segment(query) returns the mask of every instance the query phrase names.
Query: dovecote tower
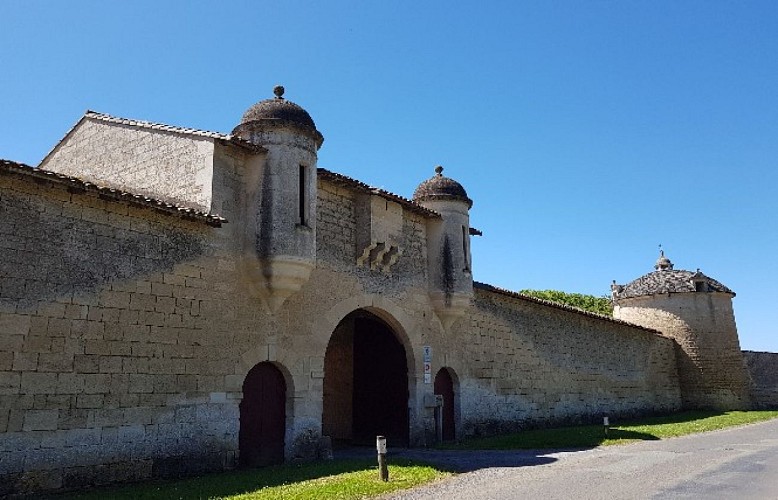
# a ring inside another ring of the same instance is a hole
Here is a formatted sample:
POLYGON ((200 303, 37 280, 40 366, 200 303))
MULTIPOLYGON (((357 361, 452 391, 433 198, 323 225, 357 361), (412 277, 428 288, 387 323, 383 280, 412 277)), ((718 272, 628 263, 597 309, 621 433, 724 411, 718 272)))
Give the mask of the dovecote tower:
POLYGON ((428 257, 429 293, 435 311, 446 329, 459 317, 463 314, 470 304, 473 296, 473 285, 471 267, 469 210, 473 205, 461 183, 442 175, 443 167, 437 166, 433 177, 421 183, 414 192, 413 200, 425 207, 441 214, 442 220, 430 221, 427 232, 428 236, 428 257))
POLYGON ((267 152, 265 161, 246 174, 247 184, 247 225, 244 245, 245 261, 243 275, 266 301, 272 313, 277 311, 287 298, 298 291, 308 279, 315 264, 316 220, 316 177, 317 153, 324 139, 309 114, 300 106, 284 98, 284 88, 277 85, 274 89, 275 97, 258 102, 245 111, 240 123, 233 131, 233 135, 265 148, 267 152))
POLYGON ((660 251, 655 270, 625 285, 612 284, 612 294, 615 318, 658 330, 675 340, 677 360, 683 405, 690 409, 717 409, 726 410, 747 408, 750 404, 750 380, 740 348, 732 304, 735 293, 724 285, 702 273, 675 269, 671 261, 660 251))

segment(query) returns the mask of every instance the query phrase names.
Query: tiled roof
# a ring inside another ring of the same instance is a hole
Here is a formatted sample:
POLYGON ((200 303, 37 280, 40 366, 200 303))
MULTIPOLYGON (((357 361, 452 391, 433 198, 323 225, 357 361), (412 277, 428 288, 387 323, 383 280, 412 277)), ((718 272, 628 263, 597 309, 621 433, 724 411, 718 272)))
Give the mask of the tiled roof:
POLYGON ((608 316, 595 313, 567 305, 538 298, 479 282, 473 282, 474 288, 507 296, 513 298, 546 306, 567 311, 589 317, 622 325, 638 328, 653 333, 662 335, 659 331, 631 323, 608 316))
POLYGON ((253 151, 265 151, 262 147, 251 143, 231 134, 227 134, 190 128, 180 127, 158 123, 117 117, 89 110, 88 109, 83 117, 105 122, 160 131, 169 132, 192 136, 214 139, 231 143, 253 151))
POLYGON ((47 182, 85 191, 97 193, 99 197, 128 203, 153 209, 160 212, 181 217, 187 219, 202 221, 214 227, 219 227, 228 220, 216 214, 207 213, 191 208, 175 205, 156 199, 107 187, 102 187, 83 180, 19 163, 7 160, 0 160, 0 175, 14 175, 23 176, 40 181, 47 182))
POLYGON ((376 188, 357 180, 322 168, 318 168, 317 173, 319 178, 326 180, 332 183, 340 185, 350 189, 366 193, 378 195, 388 200, 393 201, 401 205, 410 211, 427 217, 436 218, 441 218, 441 215, 434 211, 430 210, 411 200, 379 188, 376 188))
POLYGON ((442 165, 435 168, 435 175, 431 178, 421 183, 416 189, 413 195, 413 201, 438 200, 450 200, 461 201, 467 203, 469 207, 472 207, 473 202, 468 196, 463 186, 458 182, 448 177, 442 175, 443 169, 442 165))
POLYGON ((661 269, 649 273, 623 286, 614 285, 614 299, 619 299, 659 294, 696 292, 695 281, 707 283, 707 292, 722 292, 736 295, 733 291, 718 281, 699 272, 692 272, 684 270, 661 269))

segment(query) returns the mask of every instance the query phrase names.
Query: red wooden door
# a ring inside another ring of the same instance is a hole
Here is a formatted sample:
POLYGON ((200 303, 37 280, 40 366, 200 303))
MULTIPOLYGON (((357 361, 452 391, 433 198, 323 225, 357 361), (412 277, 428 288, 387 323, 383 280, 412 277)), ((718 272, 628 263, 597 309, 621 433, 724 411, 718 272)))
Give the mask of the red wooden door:
POLYGON ((444 405, 442 411, 442 436, 444 441, 453 441, 455 438, 455 431, 454 392, 454 386, 452 378, 448 371, 444 368, 441 368, 436 375, 434 383, 434 393, 443 396, 443 401, 444 405))
POLYGON ((239 445, 241 466, 261 466, 284 462, 284 451, 286 386, 282 373, 270 363, 264 362, 257 365, 249 371, 243 385, 243 398, 240 404, 240 416, 239 445))

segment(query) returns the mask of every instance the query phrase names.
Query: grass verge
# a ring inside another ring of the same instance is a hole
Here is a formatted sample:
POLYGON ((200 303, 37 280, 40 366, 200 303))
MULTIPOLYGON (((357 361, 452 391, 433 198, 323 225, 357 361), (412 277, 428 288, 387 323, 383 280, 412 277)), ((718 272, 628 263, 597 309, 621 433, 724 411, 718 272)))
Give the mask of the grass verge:
POLYGON ((399 460, 389 466, 390 482, 379 481, 376 463, 372 460, 339 460, 329 462, 279 466, 206 475, 201 477, 171 481, 159 481, 69 495, 64 498, 81 500, 114 499, 227 499, 236 500, 293 499, 297 500, 326 498, 342 500, 363 498, 408 488, 450 475, 431 466, 412 462, 399 460))
POLYGON ((458 444, 444 445, 444 449, 488 450, 575 448, 583 448, 623 444, 643 440, 655 440, 714 430, 778 418, 778 411, 736 411, 726 412, 704 411, 689 411, 666 416, 645 418, 621 422, 612 421, 607 437, 602 425, 594 425, 532 430, 501 436, 471 439, 458 444))

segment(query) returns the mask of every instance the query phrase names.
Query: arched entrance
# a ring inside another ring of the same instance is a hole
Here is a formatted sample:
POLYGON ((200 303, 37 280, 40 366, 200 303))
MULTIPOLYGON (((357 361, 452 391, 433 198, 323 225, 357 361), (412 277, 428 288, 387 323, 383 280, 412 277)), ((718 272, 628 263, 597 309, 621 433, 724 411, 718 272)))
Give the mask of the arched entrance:
POLYGON ((434 382, 434 393, 443 396, 442 420, 442 437, 443 441, 451 441, 455 440, 455 396, 454 381, 451 374, 447 368, 441 368, 436 374, 434 382))
POLYGON ((283 462, 286 412, 286 383, 280 370, 269 362, 261 362, 253 367, 248 373, 243 384, 243 398, 240 404, 240 417, 239 440, 240 460, 241 466, 262 466, 283 462))
POLYGON ((335 444, 373 445, 378 434, 386 436, 391 446, 407 446, 409 429, 408 408, 408 369, 405 349, 393 330, 377 316, 365 310, 359 309, 346 316, 338 325, 330 338, 325 357, 324 395, 322 420, 323 434, 331 436, 335 444))

